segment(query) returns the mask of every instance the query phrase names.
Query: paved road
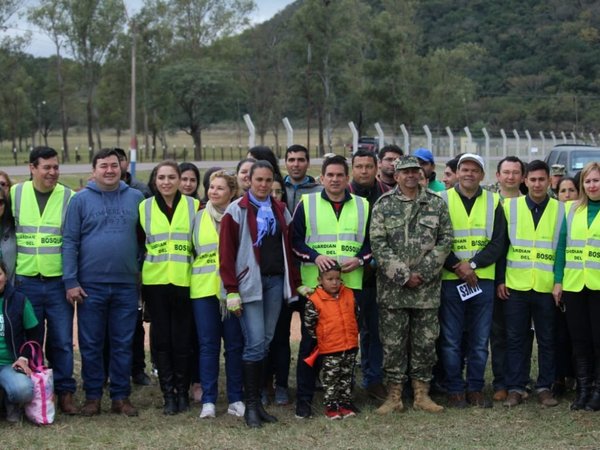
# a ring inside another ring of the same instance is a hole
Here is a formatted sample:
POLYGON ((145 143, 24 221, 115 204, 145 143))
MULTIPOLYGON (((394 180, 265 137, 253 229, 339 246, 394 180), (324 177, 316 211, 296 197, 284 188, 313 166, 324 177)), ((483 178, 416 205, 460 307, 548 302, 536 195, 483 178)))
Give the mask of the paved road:
MULTIPOLYGON (((64 174, 85 174, 91 172, 91 164, 62 164, 60 167, 60 172, 64 174)), ((237 164, 237 161, 196 161, 195 163, 200 169, 204 169, 216 166, 227 168, 235 168, 237 164)), ((27 165, 23 165, 19 166, 7 166, 0 168, 5 171, 10 175, 14 175, 21 176, 29 174, 29 169, 27 165)), ((136 163, 136 170, 143 171, 149 171, 159 162, 152 162, 148 163, 136 163)))
MULTIPOLYGON (((63 174, 86 174, 91 172, 91 164, 62 164, 59 171, 63 174)), ((205 169, 216 166, 227 168, 235 168, 238 161, 226 161, 192 161, 199 169, 205 169)), ((22 165, 18 166, 10 166, 0 167, 0 169, 6 171, 11 176, 25 176, 29 174, 29 169, 27 165, 22 165)), ((143 163, 136 163, 136 171, 149 171, 159 162, 147 162, 143 163)), ((318 167, 320 167, 322 160, 320 157, 315 159, 311 159, 311 165, 318 167)), ((280 167, 284 167, 285 165, 284 161, 280 159, 280 167)))

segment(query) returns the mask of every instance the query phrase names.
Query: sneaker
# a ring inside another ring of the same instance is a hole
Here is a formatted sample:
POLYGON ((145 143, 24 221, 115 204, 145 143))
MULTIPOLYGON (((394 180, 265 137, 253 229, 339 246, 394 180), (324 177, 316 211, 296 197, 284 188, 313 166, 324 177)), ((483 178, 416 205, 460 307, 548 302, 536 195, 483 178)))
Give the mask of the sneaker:
POLYGON ((333 405, 335 406, 327 406, 325 410, 325 414, 328 419, 333 420, 339 420, 343 418, 340 409, 337 405, 333 405))
POLYGON ((243 417, 245 412, 245 405, 242 401, 238 401, 236 402, 230 403, 227 412, 229 414, 238 417, 243 417))
POLYGON ((275 389, 275 401, 276 405, 280 406, 284 406, 289 404, 289 397, 287 388, 280 386, 276 386, 275 389))
POLYGON ((344 419, 349 417, 353 417, 356 416, 356 412, 349 408, 344 404, 340 404, 339 407, 339 412, 342 416, 344 419))
POLYGON ((203 403, 201 411, 199 417, 200 419, 207 418, 214 418, 216 417, 215 404, 213 403, 203 403))
POLYGON ((305 400, 297 400, 296 408, 295 417, 299 419, 307 419, 311 417, 312 415, 312 410, 311 403, 305 400))

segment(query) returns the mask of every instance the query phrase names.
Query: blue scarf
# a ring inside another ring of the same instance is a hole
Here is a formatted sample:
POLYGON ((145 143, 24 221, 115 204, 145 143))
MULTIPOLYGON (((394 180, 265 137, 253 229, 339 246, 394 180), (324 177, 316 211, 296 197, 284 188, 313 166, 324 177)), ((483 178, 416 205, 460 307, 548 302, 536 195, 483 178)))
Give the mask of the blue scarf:
POLYGON ((271 198, 269 195, 265 201, 261 201, 257 200, 249 189, 248 193, 250 201, 258 208, 257 217, 257 240, 253 245, 256 247, 262 246, 262 238, 268 234, 275 235, 276 233, 276 222, 271 205, 271 198))

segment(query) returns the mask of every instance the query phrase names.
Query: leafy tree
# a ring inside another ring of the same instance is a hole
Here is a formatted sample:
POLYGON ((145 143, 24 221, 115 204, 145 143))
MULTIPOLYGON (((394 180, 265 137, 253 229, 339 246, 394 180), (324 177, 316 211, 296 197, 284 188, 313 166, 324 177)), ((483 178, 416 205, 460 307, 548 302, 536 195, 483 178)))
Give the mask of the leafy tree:
POLYGON ((201 60, 195 59, 189 59, 163 67, 159 72, 156 81, 155 92, 163 92, 161 103, 169 113, 170 122, 192 136, 194 147, 194 157, 197 161, 202 159, 202 140, 201 135, 202 129, 224 118, 231 103, 232 86, 228 83, 227 70, 216 61, 206 58, 201 60))

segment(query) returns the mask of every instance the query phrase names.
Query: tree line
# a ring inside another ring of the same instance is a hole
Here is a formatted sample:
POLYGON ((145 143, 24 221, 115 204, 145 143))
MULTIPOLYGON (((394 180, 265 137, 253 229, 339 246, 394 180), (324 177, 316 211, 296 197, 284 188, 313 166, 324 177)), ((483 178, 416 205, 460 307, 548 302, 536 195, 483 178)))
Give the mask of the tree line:
POLYGON ((202 159, 202 131, 214 123, 239 120, 244 113, 251 114, 260 141, 270 132, 279 144, 283 116, 309 130, 306 137, 296 138, 325 151, 333 142, 333 130, 353 120, 362 135, 371 132, 370 124, 379 121, 398 135, 401 123, 416 129, 426 122, 432 130, 468 126, 492 130, 520 128, 597 131, 600 52, 600 5, 596 2, 563 2, 556 0, 500 0, 492 2, 444 0, 297 0, 267 22, 251 26, 249 17, 255 7, 253 0, 145 0, 140 12, 128 17, 123 0, 43 0, 25 10, 20 0, 4 0, 0 5, 0 30, 19 9, 32 26, 46 34, 56 49, 51 57, 35 57, 24 52, 26 38, 3 38, 0 44, 0 140, 8 140, 17 149, 35 135, 44 140, 53 130, 61 130, 65 160, 69 160, 69 130, 76 126, 86 129, 89 148, 102 147, 100 129, 112 128, 120 134, 129 129, 132 56, 135 47, 136 75, 136 123, 147 153, 163 145, 170 131, 183 130, 189 134, 195 159, 202 159), (318 129, 318 143, 310 142, 310 129, 318 129))

